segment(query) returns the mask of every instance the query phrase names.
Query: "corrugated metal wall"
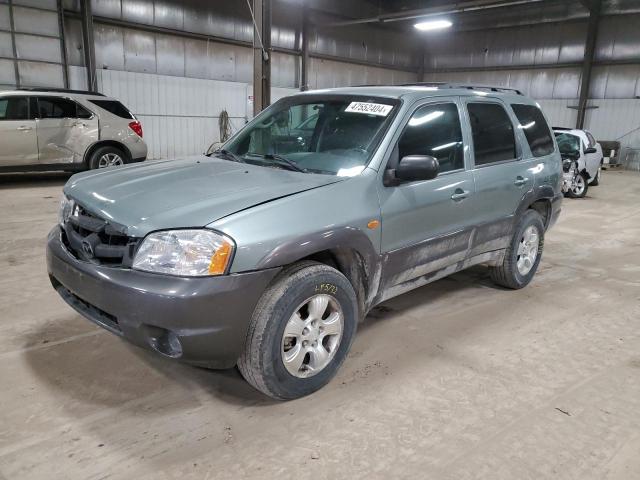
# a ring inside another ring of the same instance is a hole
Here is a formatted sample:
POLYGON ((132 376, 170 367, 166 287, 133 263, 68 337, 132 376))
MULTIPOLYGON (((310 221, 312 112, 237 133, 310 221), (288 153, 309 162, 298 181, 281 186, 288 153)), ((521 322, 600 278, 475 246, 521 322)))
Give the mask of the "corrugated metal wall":
MULTIPOLYGON (((224 107, 238 123, 251 115, 252 52, 250 46, 253 36, 251 19, 244 0, 92 0, 99 85, 107 93, 122 98, 144 122, 152 158, 201 152, 218 135, 217 116, 224 107)), ((310 36, 309 86, 319 88, 361 84, 416 82, 420 59, 415 56, 420 47, 425 49, 425 80, 504 85, 520 89, 538 100, 555 125, 575 125, 577 105, 588 15, 577 0, 562 2, 529 5, 497 15, 491 11, 470 12, 456 17, 456 30, 421 37, 372 25, 315 28, 310 36), (498 28, 480 28, 489 21, 498 28), (534 18, 539 24, 525 26, 534 18)), ((600 27, 590 94, 592 105, 599 108, 587 111, 587 127, 603 140, 621 138, 625 145, 640 146, 637 134, 624 134, 640 125, 637 115, 638 101, 624 101, 640 97, 640 6, 631 0, 607 1, 600 27)), ((17 60, 14 56, 8 0, 0 0, 0 84, 15 86, 15 62, 25 85, 62 86, 61 52, 55 0, 13 0, 17 60)), ((277 51, 272 54, 272 99, 296 90, 300 84, 300 56, 291 53, 301 48, 302 2, 295 0, 274 0, 272 42, 277 51)), ((69 13, 64 21, 70 87, 85 88, 86 78, 80 22, 73 12, 79 12, 79 0, 62 0, 69 13)), ((350 16, 372 16, 379 11, 370 1, 312 0, 310 6, 323 6, 324 14, 311 7, 309 15, 315 25, 342 19, 340 13, 350 16)))
MULTIPOLYGON (((252 49, 246 45, 144 30, 145 26, 161 27, 242 42, 252 42, 253 30, 246 2, 221 0, 206 2, 186 1, 93 0, 95 48, 99 90, 107 94, 119 98, 142 120, 150 150, 149 158, 163 158, 200 153, 218 138, 218 115, 225 108, 231 116, 236 129, 252 116, 252 49), (116 25, 109 20, 135 22, 139 27, 116 25)), ((386 64, 392 68, 372 67, 352 63, 313 58, 310 63, 309 86, 313 88, 374 83, 399 83, 417 80, 416 73, 397 69, 415 69, 416 58, 411 49, 403 49, 401 54, 395 47, 401 36, 398 32, 385 32, 381 35, 371 34, 377 30, 369 25, 355 29, 319 29, 310 38, 310 51, 327 56, 386 64)), ((300 2, 274 2, 272 41, 274 47, 293 50, 300 49, 299 29, 302 23, 302 10, 300 2)), ((272 54, 272 101, 297 91, 300 84, 300 56, 277 51, 272 54)), ((68 17, 65 22, 69 66, 69 81, 72 88, 86 88, 80 21, 68 17)), ((73 11, 79 10, 76 0, 66 0, 66 7, 73 11)), ((322 20, 332 19, 331 15, 323 15, 322 20)))
POLYGON ((12 88, 18 85, 23 87, 36 86, 45 86, 64 87, 65 84, 60 33, 60 21, 56 0, 13 0, 10 5, 7 0, 0 0, 0 88, 12 88))
MULTIPOLYGON (((578 17, 569 21, 558 22, 550 16, 559 13, 540 11, 541 24, 459 32, 454 35, 443 33, 430 36, 426 46, 425 63, 426 67, 425 80, 500 85, 519 89, 538 100, 554 125, 575 126, 581 78, 581 63, 583 59, 588 20, 578 17)), ((620 140, 625 147, 640 147, 640 136, 626 133, 640 127, 640 103, 634 99, 640 98, 640 17, 635 9, 626 14, 604 16, 600 23, 590 90, 591 106, 595 108, 588 110, 585 126, 601 140, 620 140)))

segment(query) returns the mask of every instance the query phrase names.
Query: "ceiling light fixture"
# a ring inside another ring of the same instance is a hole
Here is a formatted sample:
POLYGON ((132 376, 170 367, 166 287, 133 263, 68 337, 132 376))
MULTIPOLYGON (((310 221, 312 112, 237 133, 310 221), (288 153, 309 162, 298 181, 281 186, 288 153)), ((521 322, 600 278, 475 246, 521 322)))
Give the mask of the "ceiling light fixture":
POLYGON ((445 20, 435 20, 433 21, 425 21, 414 24, 415 28, 422 31, 426 31, 437 30, 452 27, 452 22, 445 20))

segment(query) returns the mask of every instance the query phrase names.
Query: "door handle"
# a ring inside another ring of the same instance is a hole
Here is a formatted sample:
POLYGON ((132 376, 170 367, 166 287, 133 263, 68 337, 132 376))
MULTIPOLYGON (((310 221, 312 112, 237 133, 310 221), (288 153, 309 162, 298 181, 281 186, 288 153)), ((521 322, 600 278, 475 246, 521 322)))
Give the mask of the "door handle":
POLYGON ((25 126, 24 126, 17 127, 17 130, 22 131, 28 131, 32 130, 32 127, 25 126))
POLYGON ((461 189, 456 189, 456 191, 451 195, 451 199, 454 201, 460 201, 468 197, 469 192, 461 189))
POLYGON ((518 176, 514 182, 514 185, 518 186, 522 186, 526 184, 527 183, 529 179, 525 177, 518 176))
POLYGON ((79 121, 78 121, 74 123, 73 126, 84 127, 88 126, 87 125, 86 123, 79 121))

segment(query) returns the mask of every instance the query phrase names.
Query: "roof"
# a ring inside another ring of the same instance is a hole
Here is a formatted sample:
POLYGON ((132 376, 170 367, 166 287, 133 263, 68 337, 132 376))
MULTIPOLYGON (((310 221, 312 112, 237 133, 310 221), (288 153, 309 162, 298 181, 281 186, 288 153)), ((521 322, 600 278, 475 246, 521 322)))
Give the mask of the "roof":
POLYGON ((20 88, 18 89, 0 91, 0 94, 5 95, 31 95, 54 96, 62 96, 66 95, 71 96, 78 96, 92 98, 97 98, 108 99, 103 93, 80 90, 49 88, 20 88))
POLYGON ((416 84, 392 85, 369 85, 312 90, 301 93, 301 95, 333 94, 344 95, 362 95, 398 99, 402 98, 417 99, 427 97, 450 96, 475 96, 504 98, 512 102, 523 103, 536 103, 531 99, 523 95, 520 91, 503 87, 464 85, 441 83, 418 83, 416 84))

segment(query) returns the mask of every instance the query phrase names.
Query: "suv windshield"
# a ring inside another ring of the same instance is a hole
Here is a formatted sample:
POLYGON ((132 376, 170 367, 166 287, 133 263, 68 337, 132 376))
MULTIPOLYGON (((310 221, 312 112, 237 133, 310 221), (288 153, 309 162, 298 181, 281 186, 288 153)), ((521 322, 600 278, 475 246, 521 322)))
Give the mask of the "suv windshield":
POLYGON ((580 140, 577 136, 567 133, 554 132, 555 134, 559 149, 561 154, 565 154, 574 155, 580 153, 580 140))
POLYGON ((308 172, 345 176, 357 175, 367 165, 391 119, 398 100, 344 97, 330 100, 321 99, 291 98, 278 102, 261 114, 223 148, 224 158, 278 168, 308 172))

